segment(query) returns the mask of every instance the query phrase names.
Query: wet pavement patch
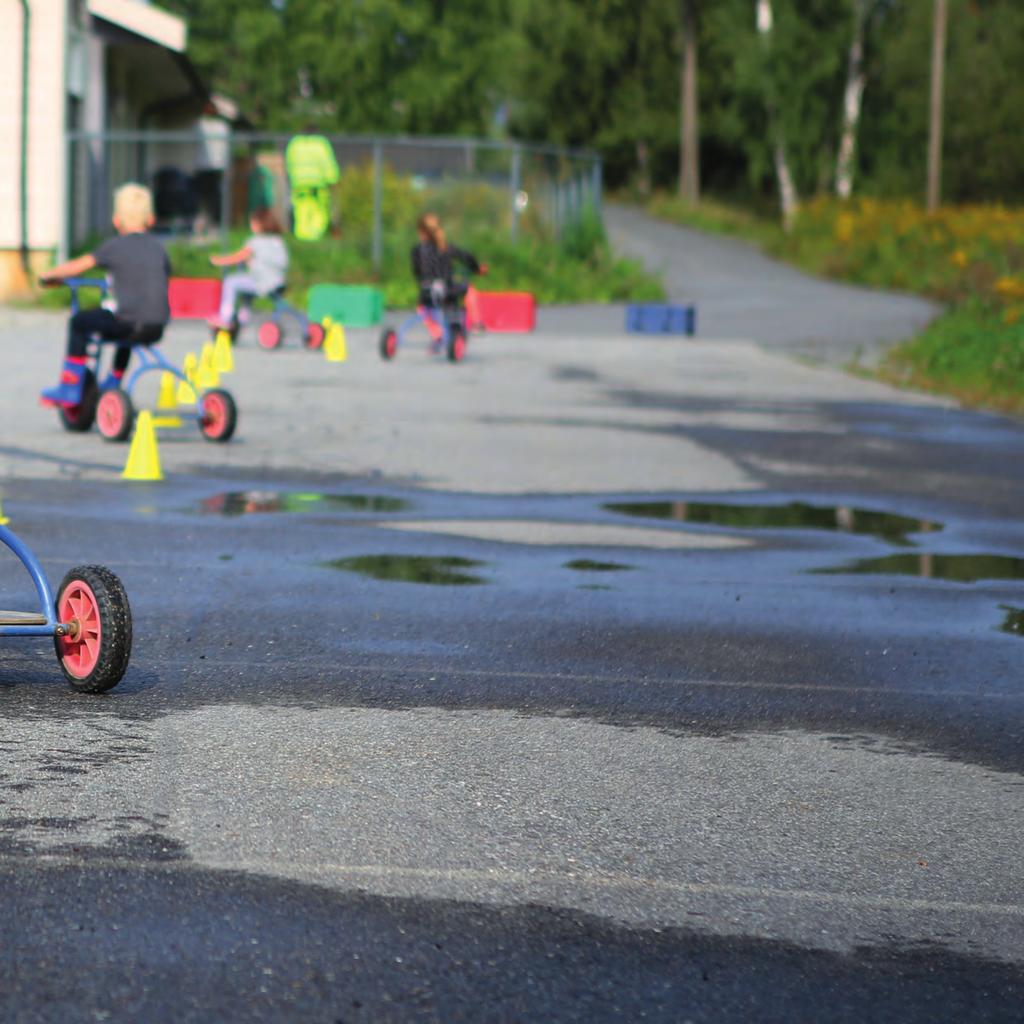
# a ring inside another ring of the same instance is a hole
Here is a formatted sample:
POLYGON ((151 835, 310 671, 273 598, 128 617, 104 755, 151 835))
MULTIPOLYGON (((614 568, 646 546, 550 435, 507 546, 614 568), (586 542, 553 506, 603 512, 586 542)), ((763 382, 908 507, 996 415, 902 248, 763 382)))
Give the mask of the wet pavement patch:
POLYGON ((381 580, 437 585, 465 585, 486 583, 485 579, 478 575, 463 571, 482 566, 487 563, 455 556, 416 556, 383 554, 362 556, 333 560, 324 564, 330 568, 353 572, 381 580))
POLYGON ((943 528, 941 523, 891 513, 843 505, 821 506, 800 502, 766 505, 680 501, 606 503, 605 510, 631 516, 744 529, 783 529, 822 530, 871 535, 899 545, 909 545, 907 534, 938 531, 943 528))
POLYGON ((575 571, 596 572, 624 571, 633 569, 633 566, 620 563, 599 561, 588 559, 576 559, 571 561, 564 563, 564 567, 575 571))
POLYGON ((252 490, 218 494, 203 500, 200 505, 202 513, 235 516, 255 514, 319 512, 333 510, 345 512, 386 513, 405 511, 412 507, 411 502, 403 499, 380 495, 352 494, 329 494, 309 492, 279 492, 252 490))
POLYGON ((999 605, 1000 609, 1006 613, 1004 619, 999 627, 1000 631, 1019 637, 1024 637, 1024 609, 1014 607, 1007 605, 999 605))
POLYGON ((812 570, 815 574, 852 575, 869 574, 900 575, 968 584, 982 580, 1024 580, 1024 559, 1001 555, 981 554, 944 555, 922 552, 899 554, 858 561, 840 567, 812 570))

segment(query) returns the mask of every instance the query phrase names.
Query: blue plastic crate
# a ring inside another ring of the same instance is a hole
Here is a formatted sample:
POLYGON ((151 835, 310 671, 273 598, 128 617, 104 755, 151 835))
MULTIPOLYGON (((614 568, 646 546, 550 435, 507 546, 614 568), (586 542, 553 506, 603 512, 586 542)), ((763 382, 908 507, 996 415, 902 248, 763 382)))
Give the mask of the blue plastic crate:
POLYGON ((692 305, 652 304, 634 304, 626 307, 626 331, 632 333, 694 335, 696 328, 696 308, 692 305))

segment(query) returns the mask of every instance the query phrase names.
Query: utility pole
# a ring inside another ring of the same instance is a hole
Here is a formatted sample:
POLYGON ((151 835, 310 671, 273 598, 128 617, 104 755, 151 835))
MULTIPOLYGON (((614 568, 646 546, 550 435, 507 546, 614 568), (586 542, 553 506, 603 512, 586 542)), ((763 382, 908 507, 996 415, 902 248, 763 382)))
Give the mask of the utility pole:
POLYGON ((700 198, 699 159, 699 119, 697 61, 698 47, 697 0, 681 0, 682 42, 680 154, 679 194, 693 204, 698 203, 700 198))
POLYGON ((938 208, 941 198, 941 179, 944 73, 947 20, 947 0, 934 0, 933 31, 927 173, 927 207, 930 212, 938 208))

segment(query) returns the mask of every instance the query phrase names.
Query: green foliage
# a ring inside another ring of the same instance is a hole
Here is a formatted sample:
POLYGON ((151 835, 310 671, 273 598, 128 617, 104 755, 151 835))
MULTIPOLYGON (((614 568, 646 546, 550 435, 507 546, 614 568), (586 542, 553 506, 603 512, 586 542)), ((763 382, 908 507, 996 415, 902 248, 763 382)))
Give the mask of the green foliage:
POLYGON ((974 297, 938 319, 916 338, 890 352, 882 371, 884 378, 896 383, 948 393, 967 403, 1018 412, 1024 411, 1024 320, 1008 324, 1005 311, 974 297))
MULTIPOLYGON (((245 114, 262 130, 294 130, 311 121, 324 132, 500 135, 600 149, 612 186, 672 186, 678 170, 682 0, 358 0, 164 0, 165 5, 190 19, 189 55, 212 86, 237 100, 245 114)), ((857 152, 856 189, 865 194, 918 197, 923 190, 933 3, 928 0, 772 0, 774 26, 768 43, 755 30, 755 0, 693 0, 698 17, 701 153, 704 184, 713 191, 744 192, 755 200, 775 193, 772 147, 780 136, 802 197, 832 189, 849 49, 858 8, 867 12, 865 47, 867 79, 857 152)), ((1017 155, 1024 149, 1024 76, 1024 5, 1018 0, 949 0, 944 167, 945 194, 952 199, 1024 201, 1024 180, 1017 155)))
MULTIPOLYGON (((657 301, 664 297, 662 284, 636 261, 614 257, 605 249, 582 258, 535 236, 527 236, 513 243, 505 233, 496 234, 479 224, 464 232, 450 232, 454 240, 488 265, 488 276, 476 283, 487 290, 525 290, 534 292, 541 304, 586 302, 657 301)), ((288 298, 303 307, 309 287, 321 281, 378 284, 384 291, 386 305, 395 308, 411 308, 417 301, 418 287, 410 271, 410 252, 416 240, 411 226, 385 234, 381 271, 376 272, 364 251, 341 238, 309 243, 288 239, 291 258, 288 298)), ((186 276, 210 276, 209 254, 220 249, 175 243, 169 250, 175 274, 186 276)), ((231 243, 240 244, 244 238, 240 233, 231 243)))

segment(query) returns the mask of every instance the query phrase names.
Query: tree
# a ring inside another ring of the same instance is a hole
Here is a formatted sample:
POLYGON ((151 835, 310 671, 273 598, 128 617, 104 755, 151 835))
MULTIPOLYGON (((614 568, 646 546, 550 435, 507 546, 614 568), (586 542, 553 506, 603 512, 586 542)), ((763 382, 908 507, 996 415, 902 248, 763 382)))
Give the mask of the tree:
POLYGON ((847 76, 843 102, 843 119, 836 165, 836 194, 843 199, 850 198, 853 188, 857 134, 866 79, 864 60, 864 47, 868 8, 868 0, 852 0, 854 11, 854 27, 847 60, 847 76))
POLYGON ((947 9, 946 0, 934 0, 931 78, 929 109, 929 130, 927 184, 927 208, 934 211, 939 205, 941 193, 942 132, 943 112, 943 93, 946 41, 947 9))
POLYGON ((679 187, 680 194, 692 203, 698 203, 700 192, 699 161, 699 115, 697 61, 698 49, 698 0, 681 0, 682 46, 681 89, 680 164, 679 187))

